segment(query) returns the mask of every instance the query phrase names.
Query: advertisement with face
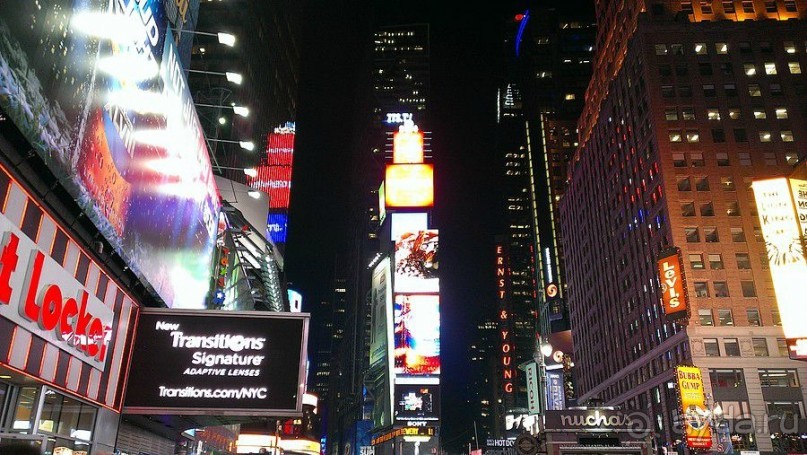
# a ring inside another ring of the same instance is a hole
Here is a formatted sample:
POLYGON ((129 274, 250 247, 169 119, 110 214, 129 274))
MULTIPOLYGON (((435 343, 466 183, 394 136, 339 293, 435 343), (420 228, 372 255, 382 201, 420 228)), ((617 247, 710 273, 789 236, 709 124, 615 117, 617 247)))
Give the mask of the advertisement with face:
POLYGON ((394 375, 399 376, 411 376, 440 375, 440 320, 439 295, 415 295, 399 294, 395 296, 393 313, 394 325, 394 375))
POLYGON ((429 229, 416 231, 404 232, 395 240, 395 258, 394 289, 396 293, 439 293, 439 280, 438 276, 439 268, 439 235, 437 230, 429 229))
POLYGON ((139 318, 126 393, 125 412, 139 414, 178 414, 199 415, 213 412, 217 415, 295 415, 302 412, 302 404, 309 315, 304 313, 286 313, 231 311, 143 309, 139 318))
POLYGON ((4 2, 0 28, 0 106, 117 252, 155 295, 159 296, 168 307, 203 308, 209 278, 219 205, 203 134, 173 41, 165 31, 165 17, 160 0, 81 1, 55 0, 36 2, 13 0, 4 2))
POLYGON ((395 421, 401 421, 430 420, 434 421, 439 420, 440 411, 439 408, 440 403, 439 386, 435 385, 395 385, 395 421))

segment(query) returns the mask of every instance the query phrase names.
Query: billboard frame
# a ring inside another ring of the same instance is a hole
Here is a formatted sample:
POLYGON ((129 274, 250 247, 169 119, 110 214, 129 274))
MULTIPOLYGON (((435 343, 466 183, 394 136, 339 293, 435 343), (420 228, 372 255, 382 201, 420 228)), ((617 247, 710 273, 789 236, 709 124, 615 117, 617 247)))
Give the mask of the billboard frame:
MULTIPOLYGON (((125 406, 127 390, 125 386, 122 396, 122 413, 135 414, 203 415, 240 416, 258 416, 299 417, 302 413, 303 396, 305 391, 305 367, 307 355, 310 320, 310 313, 246 311, 227 311, 157 308, 141 308, 136 317, 135 328, 139 327, 141 314, 158 315, 174 315, 211 317, 236 316, 253 319, 298 319, 302 320, 300 359, 297 377, 303 381, 298 380, 295 410, 291 411, 287 409, 245 409, 201 407, 184 408, 176 407, 167 407, 125 406)), ((128 384, 135 343, 137 342, 137 328, 135 330, 129 347, 129 360, 124 384, 128 384)))

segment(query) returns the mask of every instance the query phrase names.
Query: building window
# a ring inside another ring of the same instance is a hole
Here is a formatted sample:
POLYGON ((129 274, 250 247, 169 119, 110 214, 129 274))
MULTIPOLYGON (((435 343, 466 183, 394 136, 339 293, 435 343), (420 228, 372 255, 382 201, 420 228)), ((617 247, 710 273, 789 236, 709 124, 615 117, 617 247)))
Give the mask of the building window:
POLYGON ((678 130, 673 130, 669 131, 669 138, 670 142, 682 142, 682 135, 680 131, 678 130))
POLYGON ((761 228, 757 226, 754 226, 753 228, 755 240, 760 243, 764 243, 764 239, 762 233, 761 228))
POLYGON ((733 1, 734 0, 722 0, 722 4, 723 8, 725 14, 734 14, 735 12, 735 7, 733 1))
POLYGON ((766 112, 762 109, 755 109, 753 112, 754 118, 757 119, 766 119, 766 112))
POLYGON ((675 55, 683 55, 683 45, 679 43, 673 43, 669 45, 670 54, 675 55))
POLYGON ((726 84, 724 84, 724 90, 727 96, 731 96, 732 97, 737 96, 738 92, 737 91, 736 84, 730 83, 726 84))
POLYGON ((745 384, 743 370, 741 369, 715 369, 710 371, 710 381, 713 387, 722 388, 736 388, 743 387, 745 384))
POLYGON ((673 156, 673 161, 674 167, 687 167, 687 164, 684 153, 674 153, 673 156))
POLYGON ((759 84, 749 84, 748 87, 748 92, 750 96, 754 97, 758 97, 762 96, 761 88, 760 88, 759 84))
POLYGON ((729 176, 727 177, 721 177, 721 187, 722 187, 724 191, 735 191, 735 185, 733 179, 734 178, 729 176))
POLYGON ((763 387, 779 387, 796 388, 800 387, 797 370, 793 369, 760 369, 759 372, 760 385, 763 387))
POLYGON ((786 153, 785 158, 788 165, 794 166, 798 163, 799 159, 797 154, 793 153, 786 153))
POLYGON ((698 312, 700 324, 702 326, 714 326, 714 322, 712 313, 711 309, 699 309, 698 312))
POLYGON ((725 130, 721 128, 716 128, 718 129, 712 129, 711 131, 712 139, 713 143, 725 143, 726 141, 726 137, 725 130))
POLYGON ((751 166, 752 162, 751 163, 750 153, 748 152, 738 152, 738 157, 740 165, 747 166, 751 166))
POLYGON ((691 165, 694 167, 703 167, 705 166, 705 162, 702 153, 691 153, 690 156, 691 161, 691 165))
POLYGON ((741 41, 738 46, 741 54, 749 54, 752 52, 751 43, 747 41, 741 41))
POLYGON ((734 324, 732 312, 730 309, 718 309, 718 322, 720 326, 733 326, 734 324))
POLYGON ((750 326, 756 326, 758 327, 762 325, 760 314, 758 308, 747 308, 746 311, 748 321, 750 326))
POLYGON ((754 282, 750 280, 745 280, 740 282, 741 286, 742 292, 743 297, 757 297, 757 293, 756 291, 754 282))
POLYGON ((697 270, 701 270, 705 269, 705 265, 703 261, 703 257, 702 254, 696 253, 690 253, 688 256, 691 266, 691 268, 697 270))
POLYGON ((720 351, 718 341, 716 338, 704 338, 703 342, 704 342, 705 355, 712 357, 720 357, 720 351))
POLYGON ((746 76, 755 76, 756 74, 756 68, 754 64, 752 63, 744 63, 743 66, 743 70, 746 76))
POLYGON ((764 64, 765 74, 768 75, 776 75, 777 71, 776 66, 774 62, 765 62, 764 64))
POLYGON ((764 338, 752 338, 752 344, 755 357, 765 357, 769 356, 769 353, 767 344, 767 340, 764 338))
POLYGON ((681 203, 681 215, 685 217, 690 217, 695 216, 695 211, 694 202, 685 202, 681 203))
POLYGON ((753 0, 741 0, 741 2, 742 8, 744 13, 749 14, 754 14, 754 9, 753 0))
POLYGON ((740 109, 736 108, 730 108, 729 111, 729 118, 733 120, 737 120, 740 119, 741 115, 740 109))
POLYGON ((736 201, 726 202, 726 214, 729 216, 740 216, 740 212, 739 203, 736 201))
POLYGON ((736 253, 735 256, 736 256, 737 268, 741 270, 750 270, 751 268, 750 257, 749 253, 736 253))
POLYGON ((669 121, 674 121, 678 120, 678 113, 676 108, 666 108, 665 111, 665 119, 669 121))
POLYGON ((783 95, 781 84, 775 83, 771 83, 769 87, 771 95, 775 96, 779 96, 783 95))
POLYGON ((695 143, 699 142, 699 132, 696 130, 687 130, 686 135, 687 142, 691 143, 695 143))
POLYGON ((740 357, 740 344, 736 338, 724 338, 723 341, 723 345, 726 350, 726 355, 730 357, 740 357))
POLYGON ((789 357, 789 350, 788 345, 786 339, 777 339, 777 348, 779 356, 785 357, 789 357))
POLYGON ((564 99, 567 101, 575 100, 576 99, 576 95, 573 93, 566 93, 564 99))
POLYGON ((784 130, 780 132, 780 136, 783 142, 792 142, 794 141, 793 132, 788 130, 784 130))
POLYGON ((714 216, 714 207, 712 202, 708 202, 700 205, 700 215, 706 217, 714 216))
POLYGON ((699 73, 701 75, 708 76, 713 75, 713 70, 711 64, 707 62, 700 62, 702 63, 698 63, 699 73))
POLYGON ((800 401, 796 402, 780 401, 766 401, 768 416, 778 416, 782 419, 800 419, 804 414, 803 403, 800 401))
POLYGON ((796 0, 784 0, 783 4, 784 2, 785 11, 790 12, 798 12, 796 0))
POLYGON ((779 119, 787 119, 788 117, 788 113, 787 108, 783 107, 776 107, 775 110, 776 118, 779 119))
POLYGON ((775 153, 771 152, 765 152, 763 156, 766 165, 771 166, 775 166, 777 163, 776 157, 775 153))
POLYGON ((701 42, 699 43, 695 43, 694 48, 695 53, 698 55, 704 55, 708 54, 708 49, 706 45, 706 43, 701 42))
POLYGON ((714 281, 713 284, 715 292, 715 297, 720 298, 729 298, 729 291, 728 287, 727 282, 723 281, 714 281))
POLYGON ((724 338, 724 345, 726 356, 732 356, 737 357, 741 356, 739 344, 737 338, 724 338))
POLYGON ((734 74, 733 69, 733 67, 731 63, 721 63, 720 65, 721 73, 722 75, 729 76, 734 74))
POLYGON ((729 166, 730 164, 728 153, 724 152, 720 152, 715 154, 718 167, 719 166, 729 166))
POLYGON ((677 181, 677 185, 678 191, 691 191, 691 181, 689 177, 678 177, 677 181))
POLYGON ((710 187, 709 186, 709 181, 707 176, 702 176, 698 177, 695 177, 696 183, 696 187, 697 191, 709 191, 710 187))
POLYGON ((695 243, 700 242, 699 228, 695 227, 688 227, 686 228, 685 229, 685 233, 686 241, 689 243, 695 243))
POLYGON ((682 119, 685 120, 695 120, 695 112, 693 107, 682 107, 681 109, 682 119))
POLYGON ((797 52, 796 47, 794 42, 790 41, 785 41, 783 44, 785 52, 788 54, 794 54, 797 52))
POLYGON ((692 14, 693 12, 692 2, 688 0, 681 2, 681 11, 685 13, 686 14, 692 14))
POLYGON ((679 87, 678 88, 678 93, 679 97, 684 98, 690 98, 692 95, 692 90, 691 86, 681 86, 679 87))
POLYGON ((703 84, 702 89, 703 87, 703 93, 704 97, 715 97, 716 95, 716 90, 714 84, 703 84))
MULTIPOLYGON (((696 297, 703 298, 709 298, 709 293, 708 289, 707 282, 695 282, 694 285, 695 293, 696 297)), ((710 320, 711 318, 711 312, 710 314, 710 320)))
POLYGON ((734 242, 744 242, 746 241, 743 229, 742 227, 734 227, 730 228, 732 240, 734 242))
POLYGON ((759 257, 762 270, 769 270, 769 265, 768 261, 767 252, 759 253, 759 257))
POLYGON ((782 324, 780 314, 778 310, 779 309, 772 309, 771 311, 772 317, 772 321, 774 326, 781 326, 782 324))
POLYGON ((716 227, 704 227, 704 238, 707 243, 715 243, 719 242, 719 238, 718 231, 716 227))
POLYGON ((666 44, 657 44, 656 43, 655 48, 656 55, 667 55, 668 52, 666 44))
POLYGON ((775 13, 778 11, 776 3, 776 0, 765 0, 765 8, 767 13, 775 13))
POLYGON ((728 52, 728 44, 724 42, 719 42, 715 44, 716 52, 718 54, 727 54, 728 52))
POLYGON ((715 108, 708 108, 707 111, 707 119, 710 120, 720 121, 721 118, 719 109, 715 108))
POLYGON ((700 3, 701 13, 705 15, 709 15, 713 14, 712 6, 710 1, 705 0, 701 0, 700 3))
POLYGON ((757 134, 759 134, 759 138, 760 142, 771 142, 771 132, 769 131, 762 130, 757 134))

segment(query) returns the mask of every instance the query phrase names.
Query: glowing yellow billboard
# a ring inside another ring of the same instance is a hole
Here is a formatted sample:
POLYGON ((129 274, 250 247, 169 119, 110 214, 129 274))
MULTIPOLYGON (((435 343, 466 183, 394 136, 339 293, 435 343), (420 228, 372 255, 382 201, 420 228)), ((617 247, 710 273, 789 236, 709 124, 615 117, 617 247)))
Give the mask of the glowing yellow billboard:
POLYGON ((678 365, 676 369, 676 377, 687 445, 689 448, 706 449, 710 448, 712 444, 710 420, 710 413, 706 405, 702 373, 698 367, 678 365))

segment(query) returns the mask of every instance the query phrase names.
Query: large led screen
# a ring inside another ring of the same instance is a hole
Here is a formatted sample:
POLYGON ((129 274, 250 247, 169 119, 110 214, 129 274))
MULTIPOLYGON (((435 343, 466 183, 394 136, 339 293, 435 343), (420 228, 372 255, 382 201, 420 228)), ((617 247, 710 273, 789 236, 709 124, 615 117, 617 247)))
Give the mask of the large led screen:
POLYGON ((205 141, 172 38, 166 31, 161 0, 82 1, 58 0, 40 1, 4 0, 0 17, 0 106, 135 274, 170 307, 203 308, 208 287, 219 205, 205 141))
POLYGON ((437 230, 422 230, 402 233, 395 242, 394 292, 399 293, 439 293, 439 257, 438 253, 439 237, 437 230))
POLYGON ((247 178, 247 182, 250 187, 264 191, 269 194, 269 208, 274 209, 289 209, 290 195, 295 134, 295 122, 288 122, 283 125, 275 128, 267 137, 265 153, 256 169, 256 176, 247 178))
POLYGON ((151 414, 178 414, 199 415, 209 413, 220 415, 297 415, 302 412, 302 399, 305 380, 304 368, 309 317, 303 313, 287 313, 191 310, 143 309, 138 320, 124 407, 124 413, 151 414))
POLYGON ((440 398, 438 385, 395 385, 395 421, 413 421, 417 420, 432 421, 439 420, 440 412, 440 398))
POLYGON ((268 213, 267 230, 268 237, 274 244, 285 244, 287 239, 287 235, 288 215, 284 212, 280 213, 268 213))
POLYGON ((393 164, 386 166, 385 189, 385 203, 387 208, 413 208, 432 207, 434 203, 434 170, 432 164, 393 164))
POLYGON ((394 338, 394 367, 393 371, 396 376, 411 376, 440 375, 440 322, 439 295, 414 295, 400 294, 395 296, 393 314, 394 338))

